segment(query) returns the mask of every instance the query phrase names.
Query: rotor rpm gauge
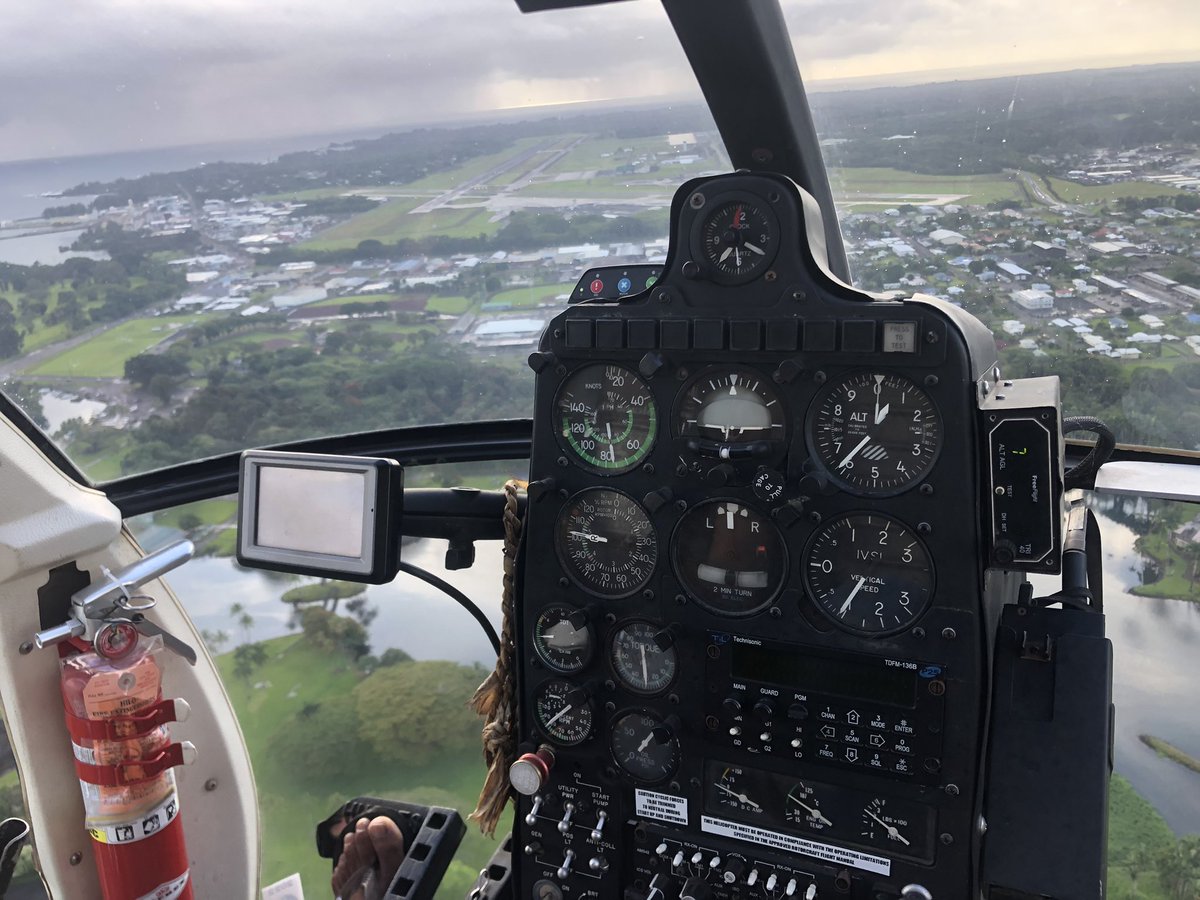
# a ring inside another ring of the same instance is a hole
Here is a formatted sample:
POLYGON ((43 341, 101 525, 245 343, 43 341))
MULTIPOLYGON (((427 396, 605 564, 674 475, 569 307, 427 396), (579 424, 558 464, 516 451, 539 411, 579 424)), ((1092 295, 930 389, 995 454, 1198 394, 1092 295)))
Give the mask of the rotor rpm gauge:
POLYGON ((847 631, 874 636, 896 633, 910 627, 926 608, 934 590, 934 573, 928 551, 913 531, 897 520, 880 514, 852 513, 833 520, 822 526, 810 540, 802 573, 806 590, 819 609, 837 625, 847 631))
POLYGON ((941 420, 929 394, 903 375, 874 372, 856 372, 827 385, 813 402, 808 429, 809 449, 836 482, 853 493, 876 496, 888 496, 900 493, 924 478, 937 458, 943 441, 941 420))
POLYGON ((533 627, 533 643, 536 656, 549 668, 560 673, 569 674, 582 670, 590 660, 593 652, 593 636, 583 611, 560 605, 544 608, 539 614, 533 627))
POLYGON ((620 474, 643 462, 653 446, 658 430, 657 410, 650 390, 636 374, 622 366, 595 364, 577 369, 561 386, 555 402, 557 421, 555 430, 563 447, 587 470, 603 475, 620 474))
POLYGON ((659 626, 647 621, 632 621, 621 626, 614 634, 611 645, 610 658, 614 672, 622 686, 633 692, 643 694, 656 694, 666 689, 674 679, 677 667, 677 657, 667 632, 659 626))
POLYGON ((716 198, 710 211, 699 220, 694 235, 694 252, 703 259, 708 276, 718 284, 731 285, 749 282, 764 273, 774 261, 779 245, 779 227, 777 218, 764 201, 749 195, 742 197, 728 195, 716 198))
POLYGON ((703 455, 729 458, 769 455, 773 446, 785 440, 786 423, 783 407, 768 378, 748 367, 709 369, 692 379, 681 391, 675 418, 676 433, 687 441, 688 449, 703 455))
POLYGON ((549 739, 562 746, 574 746, 585 742, 591 735, 594 719, 593 706, 586 692, 565 679, 552 679, 545 682, 538 688, 535 698, 535 716, 538 727, 549 739))
POLYGON ((787 550, 781 534, 768 517, 738 501, 722 499, 697 504, 681 518, 673 537, 673 558, 676 571, 683 586, 696 602, 712 612, 724 615, 741 616, 754 614, 766 608, 780 591, 787 573, 787 550))
POLYGON ((677 737, 668 723, 650 712, 634 710, 620 715, 611 726, 610 747, 614 759, 621 770, 635 779, 644 782, 658 782, 666 779, 676 770, 680 756, 680 749, 677 737))
POLYGON ((555 529, 555 545, 561 563, 569 576, 589 593, 608 599, 626 597, 643 588, 653 575, 657 559, 657 540, 654 528, 646 512, 636 501, 622 492, 605 488, 591 488, 574 495, 560 512, 555 529))

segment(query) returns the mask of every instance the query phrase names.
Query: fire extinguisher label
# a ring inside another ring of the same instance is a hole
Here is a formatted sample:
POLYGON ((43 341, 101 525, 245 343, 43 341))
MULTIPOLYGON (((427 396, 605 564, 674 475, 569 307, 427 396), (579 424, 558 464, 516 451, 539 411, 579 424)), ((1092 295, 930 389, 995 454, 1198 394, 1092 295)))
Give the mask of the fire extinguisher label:
MULTIPOLYGON (((129 822, 90 829, 91 838, 99 843, 112 844, 127 844, 139 841, 163 829, 177 817, 179 810, 177 796, 173 791, 167 798, 147 813, 129 822)), ((162 897, 172 897, 176 894, 163 894, 162 897)), ((153 893, 147 897, 156 897, 161 896, 153 893)))
POLYGON ((189 878, 190 872, 185 871, 183 875, 159 886, 148 893, 141 896, 136 900, 172 900, 182 895, 189 878))

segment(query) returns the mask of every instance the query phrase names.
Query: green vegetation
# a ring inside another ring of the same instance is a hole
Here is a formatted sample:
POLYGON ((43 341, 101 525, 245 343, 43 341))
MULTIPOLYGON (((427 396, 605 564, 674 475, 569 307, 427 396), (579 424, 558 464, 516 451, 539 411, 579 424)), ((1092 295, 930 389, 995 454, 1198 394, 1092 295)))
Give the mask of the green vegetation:
POLYGON ((426 311, 442 314, 460 315, 472 307, 472 302, 469 298, 462 296, 433 296, 427 302, 426 311))
POLYGON ((365 585, 358 583, 330 580, 322 580, 317 582, 299 586, 288 590, 282 595, 281 600, 285 603, 293 604, 320 603, 332 602, 335 607, 338 600, 360 595, 365 592, 365 585))
POLYGON ((428 212, 415 214, 410 211, 420 204, 418 200, 391 200, 375 209, 336 225, 301 245, 303 249, 322 250, 351 249, 368 240, 391 243, 407 238, 443 236, 450 237, 476 237, 483 234, 494 234, 500 227, 499 223, 489 221, 491 214, 480 208, 441 208, 428 212))
POLYGON ((574 287, 574 283, 560 283, 551 285, 539 285, 510 289, 495 294, 488 299, 488 304, 492 306, 532 307, 544 302, 561 302, 554 299, 559 296, 570 293, 574 287))
POLYGON ((198 320, 198 316, 164 316, 133 320, 120 324, 75 347, 34 366, 27 374, 33 375, 105 378, 116 378, 124 376, 125 361, 144 352, 176 333, 179 329, 198 320))
POLYGON ((1147 199, 1160 197, 1169 192, 1169 187, 1159 183, 1140 181, 1123 181, 1110 184, 1084 185, 1056 177, 1050 176, 1046 178, 1055 196, 1068 203, 1098 203, 1126 198, 1147 199))
MULTIPOLYGON (((344 800, 363 794, 455 807, 465 816, 473 808, 484 774, 479 749, 479 722, 464 705, 485 672, 447 662, 405 662, 403 653, 391 655, 395 662, 366 675, 349 654, 329 652, 304 635, 279 638, 256 645, 265 649, 265 660, 246 678, 236 674, 236 651, 216 658, 241 723, 258 781, 262 822, 263 882, 269 883, 299 870, 307 896, 327 896, 330 867, 313 852, 313 827, 344 800)), ((496 846, 471 827, 437 896, 461 900, 496 846)))
POLYGON ((1154 529, 1139 536, 1135 545, 1139 553, 1150 558, 1154 562, 1147 572, 1154 580, 1132 587, 1129 592, 1141 596, 1178 599, 1200 600, 1200 590, 1197 586, 1200 562, 1200 546, 1191 543, 1185 550, 1172 544, 1171 535, 1173 528, 1182 523, 1175 520, 1156 517, 1154 529))
POLYGON ((1200 773, 1200 760, 1165 740, 1148 734, 1141 734, 1138 739, 1144 744, 1152 749, 1161 757, 1166 758, 1195 772, 1200 773))
POLYGON ((839 204, 850 204, 873 200, 882 201, 874 206, 919 203, 926 199, 948 196, 957 197, 952 202, 963 204, 987 204, 1003 200, 1020 201, 1023 197, 1021 189, 1012 177, 1004 174, 978 175, 922 175, 890 168, 865 167, 861 168, 834 168, 829 171, 830 182, 839 204))
POLYGON ((1114 774, 1110 781, 1108 897, 1112 900, 1125 900, 1136 897, 1145 900, 1167 900, 1169 895, 1162 890, 1156 871, 1156 857, 1169 851, 1176 843, 1174 835, 1163 819, 1146 800, 1139 795, 1125 778, 1114 774))

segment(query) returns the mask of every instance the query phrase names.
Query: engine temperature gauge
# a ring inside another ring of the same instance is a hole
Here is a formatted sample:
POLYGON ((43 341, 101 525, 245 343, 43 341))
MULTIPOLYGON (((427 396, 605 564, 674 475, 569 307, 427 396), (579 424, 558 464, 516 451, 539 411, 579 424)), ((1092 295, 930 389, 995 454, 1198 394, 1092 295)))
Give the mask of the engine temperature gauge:
POLYGON ((785 818, 789 822, 817 832, 833 827, 833 823, 821 808, 821 800, 812 786, 805 782, 798 782, 789 791, 786 798, 785 818))

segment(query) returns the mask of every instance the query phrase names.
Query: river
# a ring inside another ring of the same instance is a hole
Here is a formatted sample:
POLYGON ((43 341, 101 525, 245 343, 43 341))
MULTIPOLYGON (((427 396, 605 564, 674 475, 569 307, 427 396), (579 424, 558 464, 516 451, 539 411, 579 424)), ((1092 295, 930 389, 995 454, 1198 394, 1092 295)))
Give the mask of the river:
MULTIPOLYGON (((1127 590, 1137 584, 1143 561, 1134 548, 1135 534, 1130 528, 1102 515, 1105 562, 1105 596, 1108 632, 1114 646, 1114 692, 1117 709, 1116 768, 1160 811, 1177 834, 1200 833, 1200 775, 1159 757, 1137 739, 1142 732, 1158 736, 1200 757, 1200 729, 1195 684, 1200 674, 1200 603, 1137 597, 1127 590)), ((368 587, 366 596, 379 612, 369 631, 374 652, 396 646, 421 659, 447 659, 491 665, 493 655, 482 631, 466 612, 438 591, 403 574, 393 584, 368 587)), ((168 578, 200 628, 227 631, 233 643, 287 634, 288 609, 277 598, 291 583, 288 576, 239 569, 231 559, 197 558, 168 578), (231 620, 229 608, 239 602, 254 620, 248 629, 241 629, 231 620)), ((479 604, 499 631, 500 617, 501 552, 499 542, 480 542, 476 565, 467 571, 442 572, 443 542, 417 541, 404 547, 404 559, 442 575, 479 604)), ((166 535, 142 535, 149 547, 166 541, 166 535)), ((1038 590, 1049 593, 1058 586, 1047 577, 1038 590)))

